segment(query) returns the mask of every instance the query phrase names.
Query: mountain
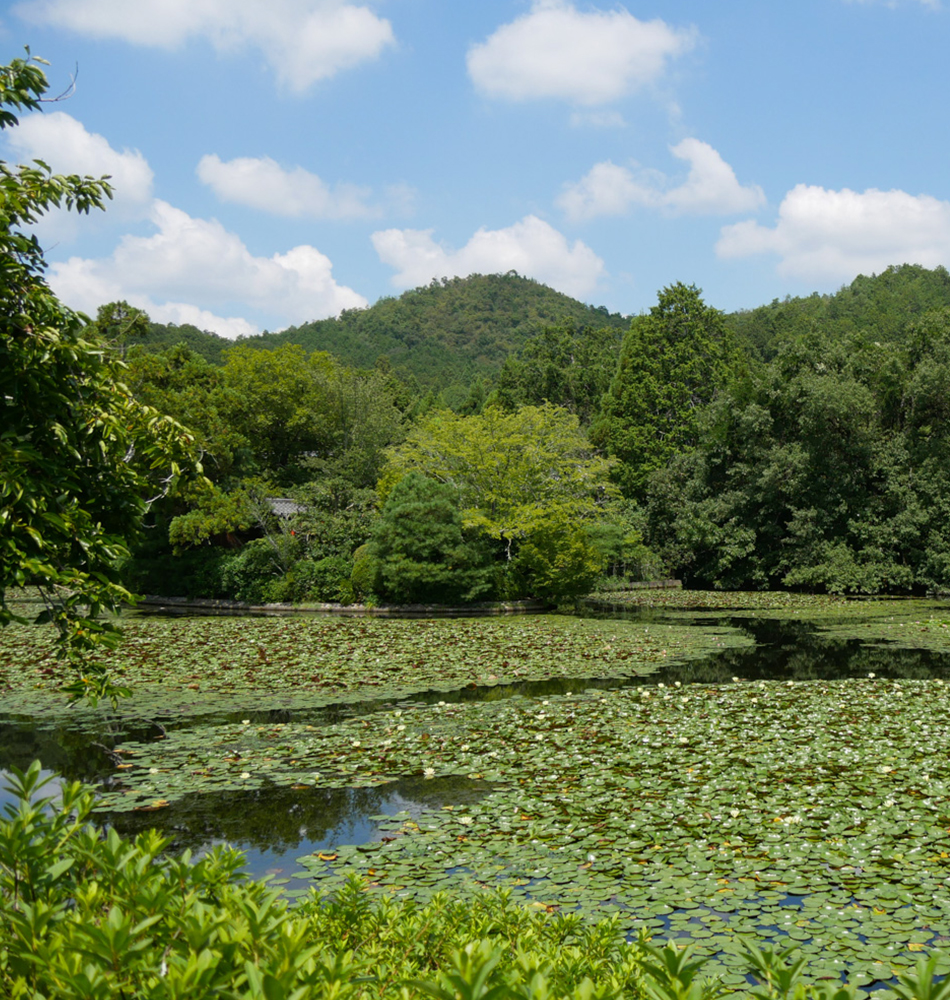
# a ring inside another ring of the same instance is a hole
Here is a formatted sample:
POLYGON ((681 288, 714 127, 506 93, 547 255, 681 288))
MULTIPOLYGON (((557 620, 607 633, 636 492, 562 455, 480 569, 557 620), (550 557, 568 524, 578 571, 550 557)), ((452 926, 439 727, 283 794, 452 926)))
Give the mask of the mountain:
POLYGON ((570 320, 577 326, 626 328, 630 320, 604 309, 587 305, 531 279, 512 273, 443 279, 394 297, 383 298, 369 308, 344 311, 339 318, 321 320, 243 341, 264 347, 295 342, 310 350, 326 350, 347 365, 368 369, 384 356, 401 378, 412 377, 420 387, 438 390, 454 384, 467 386, 477 377, 492 374, 531 337, 546 327, 570 320))

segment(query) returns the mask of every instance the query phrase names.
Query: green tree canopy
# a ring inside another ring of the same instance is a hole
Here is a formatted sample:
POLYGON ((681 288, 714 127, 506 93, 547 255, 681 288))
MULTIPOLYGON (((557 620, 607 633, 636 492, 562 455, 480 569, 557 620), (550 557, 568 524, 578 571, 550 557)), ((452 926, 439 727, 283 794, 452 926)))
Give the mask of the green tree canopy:
POLYGON ((873 592, 950 587, 950 323, 946 314, 936 313, 921 321, 908 346, 867 342, 858 335, 839 342, 816 333, 784 346, 772 364, 718 398, 708 411, 700 445, 657 480, 650 505, 651 540, 689 579, 726 588, 789 586, 841 592, 873 592))
POLYGON ((589 425, 600 408, 602 397, 609 387, 616 371, 622 335, 617 327, 576 327, 571 321, 560 325, 548 327, 525 343, 517 357, 511 356, 506 360, 497 377, 494 399, 508 410, 524 404, 539 405, 547 402, 564 408, 577 415, 582 425, 589 425))
POLYGON ((603 412, 592 431, 592 439, 619 460, 614 475, 625 496, 644 498, 650 474, 668 463, 673 456, 697 443, 698 413, 727 382, 739 359, 720 312, 704 303, 698 288, 678 283, 660 291, 658 303, 647 314, 635 318, 623 341, 618 369, 603 403, 603 412))
POLYGON ((609 480, 610 461, 594 454, 574 415, 549 404, 540 407, 524 406, 512 413, 490 405, 479 415, 460 416, 445 410, 429 415, 409 431, 406 441, 392 451, 379 488, 385 494, 405 475, 414 470, 442 483, 454 493, 464 529, 478 531, 497 542, 504 567, 500 593, 508 597, 530 596, 559 597, 586 590, 603 561, 588 539, 586 525, 597 519, 614 491, 609 480))
POLYGON ((492 405, 476 416, 459 416, 448 411, 435 412, 411 429, 405 442, 390 453, 390 462, 383 479, 383 488, 414 468, 454 489, 465 527, 475 527, 510 545, 556 515, 566 521, 579 522, 597 515, 609 490, 609 461, 596 455, 578 425, 577 417, 558 407, 547 404, 543 406, 522 406, 512 414, 492 405))
POLYGON ((401 603, 434 603, 447 604, 472 601, 490 594, 494 585, 489 553, 471 532, 466 533, 455 502, 456 494, 452 487, 412 471, 397 483, 388 496, 363 559, 375 559, 376 590, 383 598, 401 603))

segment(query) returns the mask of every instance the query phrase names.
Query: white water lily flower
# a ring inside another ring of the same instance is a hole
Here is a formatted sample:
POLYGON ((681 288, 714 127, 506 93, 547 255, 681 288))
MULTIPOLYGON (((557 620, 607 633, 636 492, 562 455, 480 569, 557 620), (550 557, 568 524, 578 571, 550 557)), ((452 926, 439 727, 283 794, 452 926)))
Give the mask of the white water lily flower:
POLYGON ((153 775, 159 773, 159 769, 152 767, 154 768, 150 768, 148 773, 153 775))
POLYGON ((473 824, 474 820, 471 816, 464 815, 459 817, 459 822, 464 825, 469 826, 473 824))
POLYGON ((423 774, 426 779, 430 779, 434 777, 436 772, 434 768, 430 767, 426 767, 423 771, 423 774))
POLYGON ((466 752, 470 749, 469 745, 465 744, 460 747, 461 752, 466 752))
POLYGON ((250 773, 245 771, 240 774, 241 779, 246 779, 250 777, 250 773))
POLYGON ((359 740, 355 740, 353 741, 352 742, 352 746, 356 748, 360 747, 361 744, 359 740))
POLYGON ((240 723, 243 725, 248 725, 250 724, 250 720, 249 719, 245 719, 240 723))
POLYGON ((401 724, 396 727, 397 731, 404 731, 406 728, 405 724, 401 724))

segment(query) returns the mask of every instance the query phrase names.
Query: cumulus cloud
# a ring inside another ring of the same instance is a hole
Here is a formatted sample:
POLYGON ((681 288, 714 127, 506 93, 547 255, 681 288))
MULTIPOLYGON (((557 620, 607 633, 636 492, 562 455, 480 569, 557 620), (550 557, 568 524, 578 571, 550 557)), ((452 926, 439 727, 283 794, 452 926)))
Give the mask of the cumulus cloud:
POLYGON ((556 203, 572 221, 581 221, 600 216, 623 215, 634 205, 660 209, 675 214, 729 214, 753 210, 765 203, 764 193, 758 185, 741 185, 732 169, 712 146, 695 138, 686 138, 670 149, 674 156, 689 163, 690 169, 686 180, 674 187, 668 178, 656 171, 634 171, 607 161, 596 164, 580 181, 564 188, 556 203))
POLYGON ((331 188, 318 176, 300 167, 287 171, 269 157, 254 158, 242 157, 225 162, 212 153, 201 158, 197 170, 198 178, 210 187, 220 200, 244 205, 273 214, 294 218, 335 219, 362 218, 381 215, 381 209, 368 203, 369 189, 350 184, 338 184, 331 188))
POLYGON ((14 12, 28 23, 66 28, 96 38, 117 38, 132 44, 172 49, 195 37, 207 39, 218 51, 227 52, 253 47, 260 49, 280 81, 294 91, 303 91, 312 84, 379 55, 385 47, 395 42, 391 25, 368 8, 339 0, 248 0, 26 0, 15 5, 14 12))
POLYGON ((777 223, 771 228, 750 220, 724 227, 715 248, 718 256, 727 259, 766 253, 779 255, 778 272, 783 275, 808 280, 849 280, 857 274, 879 272, 891 264, 914 263, 930 267, 950 264, 950 203, 925 195, 913 196, 900 190, 880 191, 872 188, 860 193, 846 188, 839 191, 801 184, 787 194, 780 205, 777 223))
POLYGON ((568 0, 535 0, 530 12, 499 28, 484 42, 471 47, 467 56, 468 72, 476 87, 488 96, 515 100, 557 98, 588 106, 611 102, 658 79, 671 59, 689 50, 696 43, 695 29, 673 29, 661 20, 640 21, 621 6, 609 11, 579 11, 568 0))
POLYGON ((71 306, 92 313, 102 303, 122 298, 147 309, 154 318, 194 323, 228 336, 253 332, 255 328, 241 318, 222 318, 204 307, 249 307, 294 323, 339 314, 343 309, 366 306, 367 300, 353 290, 334 281, 330 259, 311 246, 303 245, 269 257, 254 257, 240 239, 216 221, 197 219, 159 199, 152 206, 151 219, 158 232, 149 237, 126 235, 110 257, 97 259, 73 258, 50 266, 49 281, 55 292, 71 306))
POLYGON ((474 273, 499 273, 514 270, 523 275, 534 278, 572 296, 582 296, 591 292, 605 272, 604 263, 584 242, 576 241, 571 246, 563 235, 541 219, 531 215, 507 228, 496 230, 479 229, 462 249, 453 250, 434 241, 431 230, 390 229, 373 233, 372 242, 381 260, 398 271, 391 280, 396 287, 411 287, 428 283, 431 279, 446 276, 467 276, 474 273))
MULTIPOLYGON (((81 174, 97 177, 110 174, 114 193, 113 201, 107 202, 109 218, 125 221, 146 217, 151 203, 153 173, 144 156, 137 150, 116 151, 102 135, 88 132, 81 122, 63 111, 23 115, 17 128, 8 131, 4 139, 12 157, 21 162, 29 162, 35 159, 43 160, 57 173, 81 174)), ((63 210, 52 209, 35 228, 41 241, 71 239, 83 223, 74 215, 63 210)))

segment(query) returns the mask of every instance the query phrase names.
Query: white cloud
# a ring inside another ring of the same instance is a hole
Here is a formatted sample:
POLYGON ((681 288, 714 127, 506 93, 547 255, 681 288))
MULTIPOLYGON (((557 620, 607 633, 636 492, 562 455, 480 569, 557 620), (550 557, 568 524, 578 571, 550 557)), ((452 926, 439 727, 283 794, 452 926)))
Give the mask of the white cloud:
POLYGON ((381 260, 398 271, 391 281, 398 287, 411 287, 428 283, 431 279, 446 276, 467 276, 474 273, 502 273, 511 270, 536 279, 572 296, 582 296, 591 292, 605 272, 604 262, 580 240, 570 245, 563 235, 541 219, 530 215, 508 228, 496 230, 479 229, 462 249, 452 250, 434 241, 431 230, 391 229, 373 233, 372 242, 381 260))
POLYGON ((592 10, 581 12, 566 0, 535 0, 529 13, 497 29, 485 42, 471 46, 467 56, 468 72, 476 87, 489 96, 511 99, 557 98, 588 106, 611 102, 660 78, 669 59, 688 51, 695 43, 695 29, 673 29, 661 20, 640 21, 621 6, 609 11, 592 10))
POLYGON ((799 184, 784 197, 774 229, 749 220, 724 227, 716 247, 718 257, 733 258, 765 253, 777 254, 781 259, 777 269, 781 275, 808 280, 849 280, 857 274, 880 272, 891 264, 914 263, 930 267, 950 264, 950 203, 925 195, 913 196, 900 190, 880 191, 873 188, 860 193, 845 188, 839 191, 799 184))
POLYGON ((156 320, 166 316, 177 322, 193 322, 229 336, 252 332, 255 328, 240 318, 223 319, 202 309, 206 306, 229 309, 238 306, 262 311, 290 324, 338 314, 345 308, 366 306, 367 300, 354 291, 333 281, 331 261, 312 246, 302 245, 268 258, 253 256, 238 237, 213 220, 196 219, 158 199, 153 204, 151 219, 158 231, 150 237, 126 235, 110 257, 92 260, 75 257, 50 266, 49 281, 55 292, 72 307, 92 313, 102 303, 122 298, 147 309, 156 320), (202 308, 189 303, 202 302, 202 308))
POLYGON ((381 209, 368 203, 369 189, 350 184, 337 184, 332 189, 318 176, 300 167, 287 171, 269 157, 253 158, 245 157, 223 162, 216 154, 203 156, 197 168, 198 177, 223 201, 237 203, 278 215, 293 218, 337 219, 376 217, 382 214, 381 209))
POLYGON ((567 186, 555 202, 573 222, 601 216, 623 215, 634 205, 660 209, 676 214, 728 214, 753 210, 765 203, 764 193, 758 185, 740 185, 733 170, 713 147, 695 138, 686 138, 670 149, 674 156, 691 164, 689 174, 684 182, 674 187, 662 173, 642 170, 637 173, 608 161, 596 164, 579 182, 567 186))
MULTIPOLYGON (((23 115, 17 128, 7 131, 5 140, 12 156, 20 162, 42 159, 57 173, 81 174, 96 177, 111 175, 110 183, 114 190, 113 200, 106 202, 109 218, 124 221, 146 217, 151 203, 153 173, 144 156, 136 150, 116 151, 102 135, 88 132, 81 122, 63 111, 23 115)), ((62 209, 53 208, 34 228, 42 243, 73 238, 83 224, 77 216, 62 209)))
POLYGON ((28 23, 66 28, 96 38, 117 38, 132 44, 172 49, 195 37, 205 38, 220 52, 230 52, 253 46, 261 50, 282 84, 301 92, 315 82, 378 56, 383 49, 394 42, 391 24, 365 7, 339 0, 252 0, 60 0, 26 0, 13 6, 16 14, 28 23))

